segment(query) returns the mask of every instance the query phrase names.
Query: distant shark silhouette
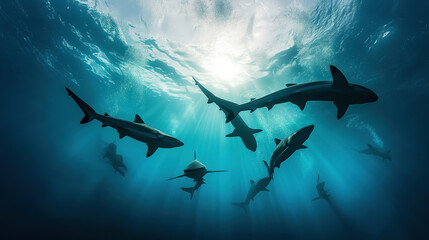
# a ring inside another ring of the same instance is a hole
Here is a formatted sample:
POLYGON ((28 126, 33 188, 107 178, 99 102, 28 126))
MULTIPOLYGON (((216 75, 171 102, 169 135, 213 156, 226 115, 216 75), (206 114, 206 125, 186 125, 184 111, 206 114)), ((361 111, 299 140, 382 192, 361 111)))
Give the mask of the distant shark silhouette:
POLYGON ((119 172, 124 178, 125 176, 124 169, 126 172, 127 168, 123 160, 123 157, 120 155, 116 154, 116 146, 114 143, 110 143, 108 146, 104 155, 103 158, 107 158, 109 161, 110 165, 114 168, 115 172, 119 172))
POLYGON ((168 179, 168 181, 171 180, 183 177, 193 178, 195 185, 194 187, 186 188, 181 188, 182 190, 191 194, 191 199, 193 198, 194 192, 200 188, 202 184, 205 184, 204 180, 204 176, 208 173, 224 172, 228 172, 227 170, 211 171, 207 170, 205 165, 198 161, 196 157, 196 153, 194 150, 194 160, 185 168, 184 173, 184 174, 179 176, 168 179))
POLYGON ((320 182, 320 177, 318 173, 318 176, 316 188, 319 196, 312 199, 312 201, 318 200, 320 199, 324 199, 328 201, 329 201, 329 196, 324 188, 325 186, 325 182, 320 182))
POLYGON ((268 171, 270 179, 271 177, 272 179, 275 167, 280 168, 280 164, 290 157, 296 150, 308 148, 302 144, 307 140, 314 129, 314 125, 310 125, 303 128, 293 133, 284 139, 283 140, 275 139, 276 147, 273 153, 269 164, 265 161, 263 161, 268 171))
POLYGON ((383 162, 386 159, 392 161, 392 159, 390 155, 391 151, 390 150, 386 151, 382 151, 381 149, 375 147, 370 144, 367 144, 368 148, 363 150, 360 150, 359 153, 364 154, 377 156, 382 158, 383 162))
POLYGON ((259 108, 266 107, 269 111, 274 105, 282 103, 289 102, 296 104, 303 111, 308 101, 332 101, 337 108, 337 119, 341 119, 346 112, 350 104, 360 104, 374 102, 378 100, 378 96, 371 90, 362 86, 354 84, 349 84, 343 73, 334 66, 331 65, 330 68, 333 79, 333 82, 329 81, 321 81, 299 84, 286 84, 286 88, 257 99, 253 99, 247 103, 239 105, 229 102, 220 106, 226 113, 226 122, 233 120, 240 111, 248 111, 252 112, 259 108))
MULTIPOLYGON (((257 143, 253 134, 258 133, 262 131, 261 129, 255 129, 249 128, 240 116, 238 116, 231 121, 234 128, 235 128, 233 132, 225 136, 228 137, 240 137, 242 141, 247 148, 252 151, 256 151, 257 143)), ((223 99, 216 96, 208 90, 202 85, 193 77, 195 83, 206 96, 208 99, 208 104, 213 103, 213 102, 219 106, 221 111, 222 111, 226 114, 227 112, 221 107, 227 105, 235 106, 236 104, 223 99)))
POLYGON ((119 134, 119 138, 121 139, 126 136, 128 136, 134 139, 147 144, 148 148, 147 157, 149 157, 159 148, 172 148, 179 147, 184 145, 181 141, 156 129, 145 124, 139 115, 136 114, 134 122, 119 119, 111 117, 106 113, 103 115, 96 113, 95 110, 82 100, 69 89, 66 87, 68 93, 78 105, 84 113, 85 115, 80 123, 82 124, 87 123, 95 119, 101 122, 103 127, 109 126, 117 130, 119 134))
POLYGON ((254 200, 254 198, 258 193, 262 191, 266 191, 269 192, 269 190, 265 188, 270 184, 271 178, 267 177, 257 180, 256 184, 253 180, 249 180, 251 185, 247 195, 245 201, 240 203, 231 203, 235 206, 236 206, 240 207, 244 209, 244 211, 247 211, 247 208, 251 200, 254 200))

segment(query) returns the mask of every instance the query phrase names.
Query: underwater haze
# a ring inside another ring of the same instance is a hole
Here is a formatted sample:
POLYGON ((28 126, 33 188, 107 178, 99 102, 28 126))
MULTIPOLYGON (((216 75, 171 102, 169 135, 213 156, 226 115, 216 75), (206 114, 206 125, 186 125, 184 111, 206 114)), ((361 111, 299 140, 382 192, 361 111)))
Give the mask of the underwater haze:
POLYGON ((429 161, 428 135, 429 99, 429 2, 418 0, 309 0, 302 1, 188 0, 175 1, 125 0, 9 0, 0 2, 1 141, 0 182, 1 187, 0 208, 1 220, 0 235, 4 239, 26 238, 185 239, 428 239, 429 161), (378 102, 351 105, 340 120, 333 102, 308 102, 304 110, 291 103, 279 104, 269 111, 265 108, 239 114, 249 127, 264 130, 254 135, 258 146, 255 152, 249 151, 238 137, 224 137, 235 129, 230 123, 225 124, 225 114, 214 104, 207 104, 207 98, 194 82, 193 76, 218 97, 240 104, 284 88, 285 84, 332 80, 329 65, 334 65, 343 72, 349 82, 367 87, 378 95, 378 102), (117 131, 95 120, 85 124, 79 123, 84 115, 63 87, 69 88, 99 113, 130 121, 138 114, 146 124, 182 141, 184 146, 169 149, 160 147, 151 157, 146 157, 148 146, 129 137, 120 139, 117 131), (305 144, 308 148, 297 151, 277 168, 269 186, 252 200, 246 212, 231 203, 244 201, 252 181, 269 176, 262 160, 269 161, 276 146, 275 138, 282 139, 311 123, 316 126, 305 144), (194 186, 191 178, 167 179, 178 176, 194 158, 194 149, 198 160, 210 170, 229 170, 224 173, 207 174, 203 185, 192 196, 180 189, 194 186), (125 177, 116 172, 103 156, 109 143, 114 143, 126 166, 125 177), (359 153, 368 144, 390 152, 393 161, 359 153), (318 174, 329 192, 330 201, 315 200, 318 174))

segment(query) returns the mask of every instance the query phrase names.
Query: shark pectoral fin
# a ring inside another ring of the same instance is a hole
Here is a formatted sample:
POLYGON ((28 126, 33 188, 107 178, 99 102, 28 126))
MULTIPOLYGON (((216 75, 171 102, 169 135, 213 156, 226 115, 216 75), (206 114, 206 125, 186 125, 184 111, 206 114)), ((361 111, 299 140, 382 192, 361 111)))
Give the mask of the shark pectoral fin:
POLYGON ((233 129, 235 130, 231 133, 225 136, 228 137, 235 137, 239 136, 237 129, 233 129))
POLYGON ((304 100, 292 100, 291 102, 296 105, 302 110, 304 110, 306 103, 306 101, 304 100))
POLYGON ((262 189, 262 191, 264 191, 271 192, 267 189, 266 188, 262 189))
POLYGON ((147 156, 148 157, 152 156, 154 152, 158 149, 158 146, 151 144, 147 144, 148 147, 147 156))
POLYGON ((120 140, 121 139, 125 137, 127 135, 119 130, 117 130, 119 135, 120 140))
POLYGON ((254 183, 254 181, 252 180, 250 180, 251 185, 255 184, 254 183))
POLYGON ((313 201, 318 200, 322 198, 320 197, 316 197, 311 200, 313 201))
POLYGON ((270 109, 271 110, 274 106, 274 104, 271 104, 266 106, 269 112, 270 109))
POLYGON ((259 129, 258 129, 250 129, 253 135, 254 134, 264 131, 263 130, 259 129))
POLYGON ((186 176, 184 174, 182 175, 168 179, 167 180, 167 181, 179 178, 184 177, 186 176))
POLYGON ((337 119, 341 119, 343 117, 347 110, 349 105, 348 103, 338 102, 334 102, 334 103, 337 108, 337 119))
POLYGON ((144 122, 141 117, 137 114, 136 113, 134 122, 136 123, 140 123, 144 124, 144 122))
POLYGON ((274 139, 276 144, 277 146, 281 141, 282 140, 276 138, 274 139))
POLYGON ((331 75, 332 73, 333 81, 332 88, 349 88, 350 86, 346 78, 343 73, 334 66, 332 65, 330 65, 331 75))
POLYGON ((304 145, 300 145, 297 149, 297 150, 301 149, 305 149, 308 147, 304 145))

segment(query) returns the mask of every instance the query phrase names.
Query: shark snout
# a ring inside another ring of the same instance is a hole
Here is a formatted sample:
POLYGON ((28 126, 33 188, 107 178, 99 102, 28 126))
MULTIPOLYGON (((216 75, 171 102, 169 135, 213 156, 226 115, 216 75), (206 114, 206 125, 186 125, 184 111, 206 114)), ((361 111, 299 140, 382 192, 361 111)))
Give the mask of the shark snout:
POLYGON ((300 130, 300 134, 303 135, 301 136, 307 139, 310 135, 314 129, 314 125, 310 125, 306 127, 304 127, 304 128, 300 130))
POLYGON ((378 100, 378 95, 372 91, 370 89, 368 95, 369 96, 369 100, 370 102, 374 102, 378 100))
POLYGON ((184 145, 184 143, 179 140, 175 138, 172 138, 170 141, 174 148, 175 147, 179 147, 184 145))

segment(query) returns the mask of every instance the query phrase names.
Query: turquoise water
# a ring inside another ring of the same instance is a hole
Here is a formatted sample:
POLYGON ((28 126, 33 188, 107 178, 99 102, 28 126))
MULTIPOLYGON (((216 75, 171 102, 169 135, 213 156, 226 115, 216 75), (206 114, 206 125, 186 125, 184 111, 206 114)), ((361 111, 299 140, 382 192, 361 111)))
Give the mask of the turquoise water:
POLYGON ((149 239, 170 238, 235 239, 358 238, 389 238, 402 239, 424 237, 427 211, 427 142, 428 77, 429 4, 422 1, 316 1, 292 2, 180 1, 26 1, 14 0, 0 3, 2 85, 1 92, 2 113, 1 122, 2 143, 1 190, 2 234, 11 237, 128 238, 149 239), (329 64, 338 66, 351 83, 363 85, 377 93, 379 100, 374 103, 350 106, 344 117, 337 121, 335 106, 329 102, 308 102, 304 111, 290 103, 278 105, 268 112, 266 108, 240 114, 249 127, 264 130, 256 135, 257 151, 247 150, 239 138, 225 138, 233 129, 230 123, 225 124, 225 115, 214 104, 208 105, 207 99, 193 82, 192 75, 218 96, 237 103, 244 103, 283 88, 285 84, 330 80, 329 64), (65 85, 99 112, 132 121, 137 113, 149 125, 181 140, 185 146, 171 149, 158 149, 153 156, 146 158, 147 145, 127 137, 119 139, 117 132, 94 121, 84 125, 78 123, 84 115, 66 92, 65 85), (305 144, 308 148, 296 152, 277 169, 268 191, 258 194, 246 213, 230 203, 245 200, 250 183, 268 175, 262 160, 269 160, 275 147, 274 137, 283 139, 293 132, 314 123, 315 129, 305 144), (208 170, 230 170, 226 173, 207 174, 204 185, 191 197, 179 188, 193 186, 192 179, 182 178, 172 181, 165 180, 183 174, 183 170, 193 159, 193 150, 208 170), (128 170, 122 178, 102 157, 108 144, 113 142, 117 145, 117 153, 122 155, 128 170), (369 143, 392 152, 392 162, 357 153, 369 143), (331 194, 331 202, 310 200, 317 196, 316 186, 318 173, 331 194))

